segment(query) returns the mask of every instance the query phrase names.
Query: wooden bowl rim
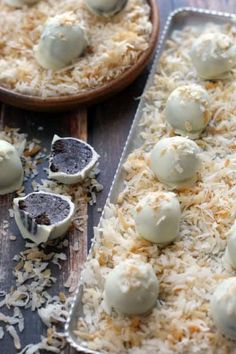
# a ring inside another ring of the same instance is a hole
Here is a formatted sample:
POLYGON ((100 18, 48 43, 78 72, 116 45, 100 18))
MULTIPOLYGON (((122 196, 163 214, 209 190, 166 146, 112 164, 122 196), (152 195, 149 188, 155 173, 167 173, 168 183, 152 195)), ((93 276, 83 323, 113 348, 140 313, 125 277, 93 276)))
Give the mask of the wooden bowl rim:
POLYGON ((22 108, 29 108, 29 107, 37 109, 49 108, 59 108, 64 106, 68 107, 76 105, 91 103, 102 100, 121 90, 126 87, 137 78, 147 64, 156 46, 160 26, 158 6, 156 0, 147 0, 150 6, 151 10, 152 33, 151 34, 148 47, 139 57, 136 63, 116 78, 96 88, 87 90, 77 94, 62 96, 56 96, 43 98, 39 96, 32 96, 27 94, 23 94, 0 86, 0 100, 22 108))

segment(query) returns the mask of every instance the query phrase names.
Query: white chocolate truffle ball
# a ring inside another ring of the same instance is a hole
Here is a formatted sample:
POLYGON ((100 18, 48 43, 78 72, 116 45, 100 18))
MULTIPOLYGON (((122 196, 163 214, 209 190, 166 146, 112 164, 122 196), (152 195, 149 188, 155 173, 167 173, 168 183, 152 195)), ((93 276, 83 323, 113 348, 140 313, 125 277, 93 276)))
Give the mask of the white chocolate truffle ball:
POLYGON ((102 16, 110 16, 114 15, 119 12, 124 8, 127 3, 128 0, 85 0, 85 2, 89 9, 97 15, 102 16))
POLYGON ((14 7, 22 7, 26 5, 26 6, 30 6, 35 4, 36 3, 40 1, 41 0, 4 0, 6 4, 7 4, 14 7))
POLYGON ((192 138, 196 138, 200 136, 201 132, 204 130, 208 123, 210 118, 209 105, 209 97, 207 91, 198 85, 192 84, 190 85, 186 85, 179 87, 172 92, 168 98, 166 105, 165 114, 166 119, 169 124, 174 128, 175 132, 181 135, 186 135, 192 138))
POLYGON ((140 236, 145 239, 152 242, 164 245, 173 241, 178 236, 180 219, 181 214, 180 205, 178 200, 175 194, 171 192, 153 192, 145 196, 137 205, 135 209, 135 214, 134 218, 136 226, 137 231, 140 236))
POLYGON ((196 41, 193 45, 190 55, 193 63, 200 77, 204 79, 216 79, 221 77, 225 73, 229 71, 235 64, 236 47, 232 39, 227 35, 218 32, 202 34, 196 41))
POLYGON ((108 313, 110 313, 113 308, 116 312, 128 315, 135 315, 144 314, 150 311, 156 304, 159 291, 159 282, 151 265, 146 263, 138 262, 135 260, 128 260, 121 263, 112 270, 108 275, 105 282, 104 297, 105 306, 108 313))
POLYGON ((19 156, 14 146, 4 140, 0 140, 0 195, 8 194, 17 190, 22 186, 23 178, 23 170, 21 161, 19 156))
POLYGON ((225 280, 219 284, 214 293, 211 300, 211 305, 212 315, 215 323, 220 332, 229 338, 236 339, 236 277, 232 277, 225 280))
POLYGON ((172 189, 179 189, 190 186, 196 181, 198 172, 201 166, 199 155, 200 150, 195 142, 187 138, 183 137, 172 137, 161 139, 155 146, 151 152, 150 157, 150 166, 152 170, 160 181, 172 189))
POLYGON ((226 253, 226 258, 232 267, 236 269, 236 221, 231 228, 229 232, 227 244, 226 253))
POLYGON ((75 17, 70 13, 65 14, 56 16, 50 19, 46 24, 42 34, 39 42, 35 49, 35 55, 36 59, 41 66, 47 69, 57 70, 73 63, 77 58, 81 56, 85 49, 87 45, 87 41, 83 30, 79 24, 76 21, 75 17))

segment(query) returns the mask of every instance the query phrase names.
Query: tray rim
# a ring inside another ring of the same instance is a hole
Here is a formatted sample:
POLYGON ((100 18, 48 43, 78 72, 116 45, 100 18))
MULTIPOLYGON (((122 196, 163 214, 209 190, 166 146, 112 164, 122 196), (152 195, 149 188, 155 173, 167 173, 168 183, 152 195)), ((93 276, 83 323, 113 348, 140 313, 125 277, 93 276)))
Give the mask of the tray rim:
MULTIPOLYGON (((159 40, 159 41, 149 74, 144 88, 143 93, 146 91, 152 82, 153 75, 154 75, 159 58, 162 53, 163 47, 165 43, 166 38, 172 22, 176 16, 182 13, 188 12, 189 13, 194 13, 220 17, 231 20, 236 19, 236 14, 222 11, 187 6, 185 7, 180 7, 171 12, 168 16, 159 40)), ((140 114, 145 100, 145 98, 142 93, 142 95, 139 103, 128 135, 112 182, 98 225, 94 228, 99 228, 101 224, 105 214, 106 206, 110 204, 110 198, 119 175, 121 171, 129 144, 134 130, 139 119, 140 114)), ((79 298, 82 294, 83 285, 82 284, 82 275, 80 277, 77 289, 73 298, 69 312, 69 315, 65 325, 65 334, 67 341, 71 347, 81 352, 88 354, 106 354, 107 352, 102 351, 98 351, 92 350, 81 345, 76 343, 76 342, 72 337, 70 333, 70 325, 72 318, 73 312, 76 307, 76 304, 79 300, 79 298)), ((95 241, 95 235, 91 241, 91 246, 84 264, 85 264, 90 257, 92 252, 95 241)))
POLYGON ((152 31, 149 40, 148 48, 141 53, 136 63, 129 67, 118 77, 100 86, 73 95, 57 96, 46 98, 20 93, 0 85, 0 100, 4 103, 20 108, 36 111, 51 111, 70 110, 83 105, 88 105, 100 102, 121 91, 133 82, 142 72, 148 64, 151 59, 156 47, 157 40, 160 29, 160 17, 158 4, 156 0, 146 0, 151 9, 150 18, 152 25, 152 31))

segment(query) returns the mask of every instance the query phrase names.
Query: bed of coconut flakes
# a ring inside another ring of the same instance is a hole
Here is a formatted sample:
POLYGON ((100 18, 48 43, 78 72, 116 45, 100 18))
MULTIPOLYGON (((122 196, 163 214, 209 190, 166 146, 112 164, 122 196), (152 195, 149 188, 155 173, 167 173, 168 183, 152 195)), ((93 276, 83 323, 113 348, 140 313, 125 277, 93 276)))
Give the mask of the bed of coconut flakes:
MULTIPOLYGON (((61 262, 66 261, 67 257, 65 252, 69 243, 66 237, 58 240, 51 241, 44 245, 37 246, 30 242, 26 242, 24 249, 12 258, 15 263, 13 270, 13 274, 15 279, 15 286, 11 288, 9 292, 0 291, 0 340, 4 337, 6 330, 10 334, 17 350, 21 349, 20 333, 25 329, 24 318, 21 309, 29 309, 37 312, 43 323, 48 327, 47 336, 41 336, 41 341, 36 344, 29 344, 21 350, 19 354, 37 354, 44 350, 53 353, 60 353, 65 347, 67 343, 63 332, 64 328, 64 324, 68 315, 71 298, 70 294, 76 289, 78 282, 78 273, 71 272, 64 286, 69 294, 66 296, 62 291, 57 295, 52 296, 47 292, 56 281, 56 278, 52 276, 51 266, 56 265, 60 271, 61 267, 61 262), (8 315, 2 312, 3 308, 8 311, 8 315)), ((4 139, 15 146, 18 152, 22 157, 25 175, 25 180, 32 179, 32 190, 42 190, 70 196, 76 205, 76 210, 73 219, 73 227, 83 233, 83 228, 86 222, 86 218, 81 215, 81 210, 80 206, 87 195, 87 202, 93 205, 96 201, 96 193, 102 190, 102 186, 97 182, 96 177, 99 171, 97 166, 91 171, 87 179, 81 184, 72 186, 60 185, 53 181, 45 179, 38 183, 33 179, 37 174, 37 166, 46 156, 44 149, 42 149, 40 140, 34 139, 31 141, 27 140, 27 135, 16 129, 6 127, 0 134, 0 139, 4 139)), ((9 238, 15 241, 15 236, 10 234, 8 220, 4 220, 0 226, 1 235, 9 238)), ((17 193, 19 195, 25 195, 23 186, 17 193)), ((13 210, 9 208, 9 215, 11 219, 14 215, 13 210)), ((74 251, 79 251, 79 244, 75 244, 74 251)))
POLYGON ((145 0, 130 0, 124 10, 114 17, 106 19, 96 16, 88 10, 83 0, 42 0, 37 4, 31 7, 25 7, 18 9, 5 5, 4 0, 0 0, 0 45, 1 49, 0 62, 0 85, 22 93, 38 96, 46 97, 62 95, 72 95, 82 91, 98 87, 117 77, 136 62, 141 53, 147 49, 152 28, 150 20, 150 7, 145 0), (54 16, 68 11, 73 13, 84 28, 89 40, 89 45, 83 57, 71 66, 58 71, 46 70, 39 66, 34 57, 33 48, 38 42, 45 23, 48 17, 54 16))
MULTIPOLYGON (((124 165, 125 175, 125 189, 119 196, 117 204, 108 206, 100 229, 95 232, 95 246, 90 259, 86 264, 83 276, 85 289, 83 299, 85 316, 79 319, 76 333, 85 346, 97 350, 102 350, 112 353, 152 354, 161 353, 205 353, 210 354, 225 353, 236 354, 235 342, 226 339, 218 333, 213 323, 209 307, 209 301, 216 286, 225 278, 236 274, 225 262, 224 257, 228 231, 235 219, 236 213, 236 145, 235 141, 236 131, 236 71, 232 72, 224 81, 212 82, 202 81, 198 78, 189 58, 189 50, 194 39, 198 37, 200 29, 186 27, 183 31, 174 31, 172 39, 168 41, 159 63, 153 84, 145 94, 145 104, 141 121, 142 136, 144 140, 143 146, 130 154, 124 165), (212 118, 202 138, 195 141, 202 149, 201 157, 203 161, 200 180, 190 188, 177 193, 181 204, 182 212, 179 240, 163 249, 140 238, 135 231, 132 214, 137 201, 150 191, 165 190, 165 186, 158 181, 148 166, 148 152, 160 138, 175 135, 165 123, 163 110, 168 96, 177 86, 188 83, 198 83, 206 88, 211 98, 212 118), (143 261, 151 263, 160 281, 160 294, 157 305, 149 316, 139 316, 127 317, 115 314, 108 316, 103 309, 102 297, 104 280, 112 268, 126 258, 138 258, 143 261)), ((218 28, 208 23, 202 31, 215 31, 220 30, 235 38, 235 28, 230 26, 218 28)))

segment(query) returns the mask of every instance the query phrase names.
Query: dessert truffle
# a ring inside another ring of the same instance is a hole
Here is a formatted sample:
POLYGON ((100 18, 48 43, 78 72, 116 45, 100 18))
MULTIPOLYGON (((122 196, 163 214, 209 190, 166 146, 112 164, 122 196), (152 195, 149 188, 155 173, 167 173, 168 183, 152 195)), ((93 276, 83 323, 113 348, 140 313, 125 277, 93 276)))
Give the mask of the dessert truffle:
POLYGON ((81 56, 87 46, 87 42, 84 31, 80 25, 76 20, 73 14, 69 13, 64 14, 55 16, 55 17, 48 20, 46 24, 38 44, 35 48, 35 55, 36 59, 41 66, 48 69, 56 70, 62 68, 71 64, 81 56))
POLYGON ((232 277, 225 280, 219 284, 214 293, 211 300, 211 305, 212 315, 215 323, 220 332, 226 336, 231 339, 236 339, 236 277, 232 277))
POLYGON ((13 205, 16 223, 23 237, 29 239, 37 244, 43 243, 64 235, 67 231, 71 223, 75 208, 69 197, 52 193, 44 192, 40 191, 31 193, 24 197, 13 199, 13 205))
POLYGON ((165 116, 167 121, 174 129, 177 134, 188 136, 191 138, 198 138, 203 130, 205 129, 208 123, 210 118, 209 105, 209 97, 207 91, 198 85, 192 84, 190 85, 185 85, 177 88, 169 95, 166 106, 165 112, 165 116))
POLYGON ((160 181, 172 189, 179 189, 190 186, 196 181, 199 169, 201 165, 199 155, 200 150, 195 142, 187 138, 183 137, 171 137, 161 139, 154 147, 150 154, 150 166, 152 170, 160 181))
POLYGON ((110 313, 112 309, 119 313, 130 315, 136 315, 148 313, 156 304, 159 291, 159 282, 151 265, 146 263, 139 262, 136 260, 126 260, 115 267, 108 275, 105 282, 104 299, 105 307, 107 312, 110 313))
POLYGON ((158 192, 160 191, 147 194, 137 205, 135 209, 135 213, 134 217, 137 231, 140 236, 145 239, 149 241, 163 245, 167 244, 175 240, 178 235, 181 212, 179 202, 175 194, 171 192, 158 192))
POLYGON ((31 6, 29 5, 34 5, 36 3, 40 1, 41 0, 4 0, 6 4, 7 4, 14 7, 22 7, 26 5, 31 6))
POLYGON ((122 10, 126 5, 128 1, 129 0, 85 0, 85 2, 89 9, 97 15, 102 16, 111 16, 116 14, 122 10))
POLYGON ((222 33, 216 32, 211 33, 206 33, 201 35, 195 42, 192 47, 190 54, 193 63, 200 77, 204 79, 215 79, 219 78, 228 71, 235 65, 236 47, 233 40, 227 35, 222 33))
POLYGON ((231 228, 229 232, 227 244, 226 253, 226 258, 232 267, 236 269, 236 221, 231 228))
POLYGON ((14 146, 4 140, 0 140, 0 195, 8 194, 17 190, 22 186, 23 178, 23 170, 21 161, 19 156, 14 146))
POLYGON ((72 137, 60 138, 59 136, 55 135, 52 142, 50 158, 49 159, 49 178, 57 180, 59 182, 66 184, 74 184, 79 182, 83 180, 88 174, 95 165, 98 160, 99 156, 91 146, 83 141, 72 137))

